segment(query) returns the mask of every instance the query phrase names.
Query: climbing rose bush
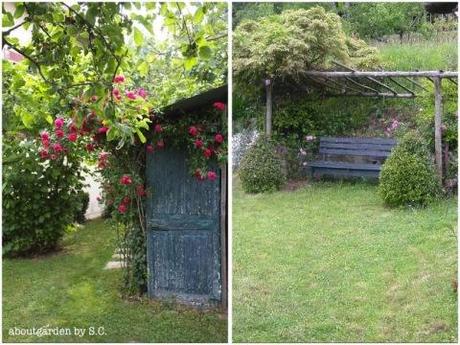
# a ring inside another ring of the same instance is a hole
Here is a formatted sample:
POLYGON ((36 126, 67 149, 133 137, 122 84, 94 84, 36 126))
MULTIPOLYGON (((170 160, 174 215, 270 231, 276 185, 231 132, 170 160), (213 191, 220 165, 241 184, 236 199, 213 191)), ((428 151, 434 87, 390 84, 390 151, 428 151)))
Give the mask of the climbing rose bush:
POLYGON ((226 109, 226 104, 222 102, 214 102, 209 110, 199 114, 177 118, 169 118, 159 115, 151 119, 154 122, 151 141, 145 147, 147 154, 155 154, 156 151, 161 150, 168 146, 173 147, 179 147, 187 149, 189 156, 188 160, 190 173, 199 181, 213 181, 217 179, 218 175, 216 171, 216 166, 220 163, 225 163, 227 159, 227 153, 226 132, 222 121, 224 113, 226 109))

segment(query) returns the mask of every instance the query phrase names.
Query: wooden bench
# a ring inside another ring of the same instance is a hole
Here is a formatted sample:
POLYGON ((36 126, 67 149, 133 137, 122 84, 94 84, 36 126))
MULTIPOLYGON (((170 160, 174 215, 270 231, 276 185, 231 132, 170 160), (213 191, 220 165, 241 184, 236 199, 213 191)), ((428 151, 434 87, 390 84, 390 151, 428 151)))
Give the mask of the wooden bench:
POLYGON ((379 138, 345 137, 321 137, 319 151, 320 160, 313 161, 308 163, 308 167, 310 167, 312 176, 317 178, 323 175, 327 175, 335 177, 353 177, 378 178, 383 163, 390 154, 392 149, 396 143, 395 139, 379 138))

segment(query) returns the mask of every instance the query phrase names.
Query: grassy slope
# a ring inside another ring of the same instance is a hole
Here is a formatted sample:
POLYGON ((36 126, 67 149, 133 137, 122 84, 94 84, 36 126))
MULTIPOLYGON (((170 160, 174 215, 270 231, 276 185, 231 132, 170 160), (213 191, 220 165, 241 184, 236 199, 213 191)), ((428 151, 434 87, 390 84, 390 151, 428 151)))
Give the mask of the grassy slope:
POLYGON ((379 50, 381 55, 382 61, 388 66, 386 70, 406 70, 410 71, 417 70, 445 70, 456 71, 458 62, 458 50, 456 41, 446 42, 433 42, 428 41, 410 44, 400 44, 396 43, 383 45, 379 46, 379 50))
POLYGON ((119 270, 106 271, 102 269, 113 253, 115 240, 115 231, 98 219, 89 223, 81 230, 68 236, 65 240, 63 252, 46 258, 13 260, 3 260, 3 340, 19 342, 27 341, 58 342, 83 341, 102 342, 226 342, 226 321, 219 319, 217 313, 207 313, 177 308, 171 305, 164 305, 144 300, 139 302, 128 302, 120 298, 119 289, 121 274, 119 270), (106 336, 64 337, 12 337, 8 335, 9 328, 15 326, 24 328, 39 327, 46 325, 64 327, 105 327, 106 336))
POLYGON ((260 195, 246 195, 237 188, 234 195, 233 218, 233 331, 234 341, 257 342, 320 342, 324 341, 349 342, 373 341, 382 342, 436 342, 455 341, 457 334, 457 299, 451 287, 451 281, 456 275, 456 240, 452 230, 456 224, 456 201, 443 201, 424 210, 399 209, 395 210, 384 208, 378 196, 374 185, 320 184, 290 193, 284 192, 260 195))

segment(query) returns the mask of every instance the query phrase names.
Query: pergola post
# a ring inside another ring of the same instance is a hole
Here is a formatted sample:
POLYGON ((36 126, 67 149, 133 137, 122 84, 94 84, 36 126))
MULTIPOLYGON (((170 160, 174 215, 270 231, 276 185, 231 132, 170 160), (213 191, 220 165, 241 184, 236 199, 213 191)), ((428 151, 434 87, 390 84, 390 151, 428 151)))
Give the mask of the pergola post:
POLYGON ((270 79, 266 79, 265 81, 266 95, 266 106, 265 127, 265 133, 268 138, 270 138, 272 133, 272 82, 270 79))
POLYGON ((442 174, 443 169, 442 158, 442 133, 441 129, 442 123, 442 101, 441 78, 439 77, 434 77, 435 95, 435 122, 434 120, 435 126, 435 158, 436 168, 440 182, 442 183, 443 173, 442 174))

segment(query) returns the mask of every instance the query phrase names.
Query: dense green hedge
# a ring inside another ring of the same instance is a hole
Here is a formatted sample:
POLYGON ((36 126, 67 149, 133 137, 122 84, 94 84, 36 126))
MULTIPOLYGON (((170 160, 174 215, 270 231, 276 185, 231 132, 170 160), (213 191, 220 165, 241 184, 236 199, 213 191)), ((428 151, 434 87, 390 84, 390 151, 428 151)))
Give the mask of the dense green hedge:
POLYGON ((4 145, 3 158, 3 217, 2 221, 3 229, 3 254, 9 256, 37 254, 42 253, 55 249, 59 241, 65 233, 68 225, 73 223, 76 213, 82 207, 78 194, 82 187, 80 169, 69 161, 42 161, 38 155, 38 145, 33 141, 22 141, 24 142, 4 145))
POLYGON ((264 137, 260 137, 250 148, 242 160, 239 172, 240 172, 240 177, 244 191, 248 193, 257 193, 274 191, 278 190, 284 181, 284 177, 282 171, 281 161, 275 150, 276 149, 272 141, 264 137))
POLYGON ((394 148, 390 156, 383 165, 380 175, 379 193, 386 204, 393 207, 398 206, 410 205, 415 206, 419 205, 424 206, 436 198, 440 193, 441 187, 435 171, 432 157, 428 148, 419 133, 415 131, 409 131, 401 140, 398 146, 394 148))

